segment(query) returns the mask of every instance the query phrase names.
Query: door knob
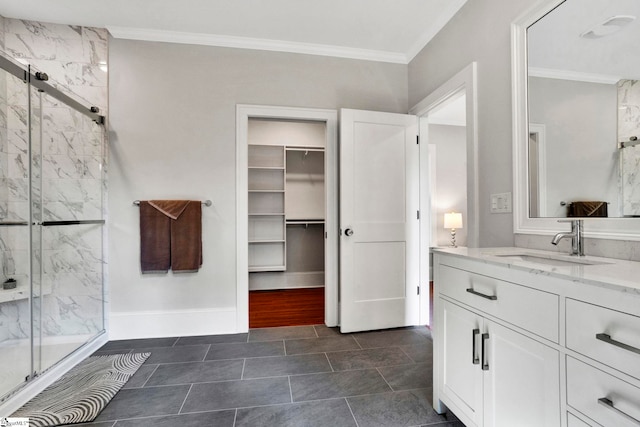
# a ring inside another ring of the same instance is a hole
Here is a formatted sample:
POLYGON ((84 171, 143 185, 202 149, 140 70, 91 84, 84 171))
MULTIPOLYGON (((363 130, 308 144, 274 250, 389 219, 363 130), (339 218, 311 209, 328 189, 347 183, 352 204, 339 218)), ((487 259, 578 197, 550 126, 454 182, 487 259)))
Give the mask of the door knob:
POLYGON ((348 236, 352 236, 354 233, 352 229, 349 228, 345 230, 345 235, 348 236))

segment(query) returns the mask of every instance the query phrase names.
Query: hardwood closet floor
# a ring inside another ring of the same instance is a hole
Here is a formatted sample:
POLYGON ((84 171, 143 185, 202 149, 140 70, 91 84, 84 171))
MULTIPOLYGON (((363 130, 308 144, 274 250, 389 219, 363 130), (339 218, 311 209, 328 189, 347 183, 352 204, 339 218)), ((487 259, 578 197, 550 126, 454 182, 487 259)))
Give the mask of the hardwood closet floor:
POLYGON ((249 328, 255 328, 324 324, 324 288, 306 288, 302 289, 255 291, 249 291, 249 328))

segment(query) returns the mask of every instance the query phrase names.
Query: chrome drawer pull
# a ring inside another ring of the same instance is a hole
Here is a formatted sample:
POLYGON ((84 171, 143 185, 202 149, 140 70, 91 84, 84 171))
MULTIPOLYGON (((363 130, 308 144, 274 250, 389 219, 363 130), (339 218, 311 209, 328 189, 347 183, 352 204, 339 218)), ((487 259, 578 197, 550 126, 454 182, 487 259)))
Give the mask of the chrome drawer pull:
POLYGON ((481 297, 486 299, 493 300, 497 300, 497 296, 495 295, 488 295, 475 291, 473 288, 469 288, 465 290, 470 293, 481 297))
POLYGON ((600 334, 596 334, 596 339, 597 339, 620 348, 630 351, 637 354, 640 354, 640 349, 621 342, 616 340, 612 339, 610 335, 602 333, 598 333, 600 334))
POLYGON ((480 330, 475 328, 472 332, 472 364, 478 364, 481 362, 480 361, 476 354, 476 336, 480 334, 480 330))
POLYGON ((635 424, 635 425, 640 426, 640 420, 637 419, 616 408, 611 400, 607 398, 599 398, 598 403, 603 406, 623 417, 635 424))

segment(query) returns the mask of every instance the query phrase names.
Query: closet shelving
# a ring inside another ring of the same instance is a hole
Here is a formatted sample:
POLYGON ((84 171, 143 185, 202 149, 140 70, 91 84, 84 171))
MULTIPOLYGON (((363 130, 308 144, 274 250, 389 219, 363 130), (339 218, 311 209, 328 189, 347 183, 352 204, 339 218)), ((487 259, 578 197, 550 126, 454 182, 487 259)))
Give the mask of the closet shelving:
POLYGON ((285 211, 285 158, 284 147, 279 146, 249 145, 248 167, 249 251, 249 272, 274 271, 286 271, 285 211))
POLYGON ((272 121, 256 120, 249 123, 248 168, 249 243, 249 285, 251 290, 283 289, 324 286, 325 206, 326 202, 325 179, 325 124, 293 121, 272 121))

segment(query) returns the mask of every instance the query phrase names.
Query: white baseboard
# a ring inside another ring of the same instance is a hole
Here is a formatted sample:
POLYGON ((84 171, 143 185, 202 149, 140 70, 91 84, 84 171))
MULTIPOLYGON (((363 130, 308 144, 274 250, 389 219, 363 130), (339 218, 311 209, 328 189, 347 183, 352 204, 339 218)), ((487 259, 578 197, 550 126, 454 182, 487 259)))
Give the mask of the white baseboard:
POLYGON ((79 363, 88 357, 105 344, 108 340, 107 334, 103 333, 90 342, 73 353, 52 367, 19 390, 5 402, 0 405, 0 417, 8 417, 13 413, 79 363))
POLYGON ((253 273, 249 275, 249 290, 267 290, 284 289, 307 288, 324 287, 325 281, 324 271, 315 271, 313 272, 267 272, 253 273))
POLYGON ((160 311, 146 312, 112 312, 109 316, 110 327, 109 334, 109 340, 169 337, 207 335, 237 333, 236 316, 236 307, 200 310, 160 311))

